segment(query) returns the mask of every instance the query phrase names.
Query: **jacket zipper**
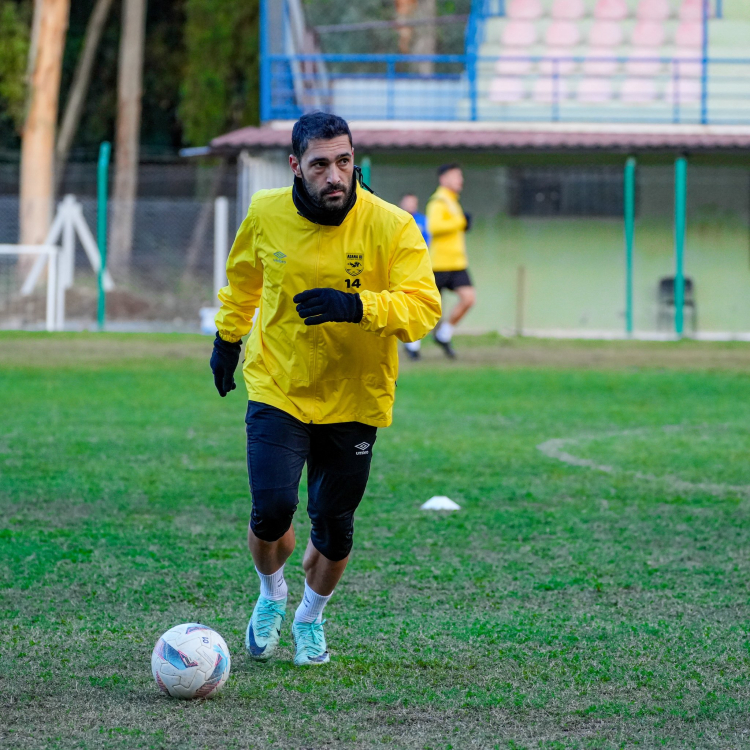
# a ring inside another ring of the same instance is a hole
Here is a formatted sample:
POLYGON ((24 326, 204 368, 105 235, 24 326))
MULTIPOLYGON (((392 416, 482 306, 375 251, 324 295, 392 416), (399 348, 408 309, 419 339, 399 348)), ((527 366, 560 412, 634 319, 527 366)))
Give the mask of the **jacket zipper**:
MULTIPOLYGON (((316 418, 315 412, 317 404, 317 395, 318 385, 317 370, 319 326, 312 326, 313 330, 313 345, 314 349, 313 358, 313 398, 311 419, 310 423, 314 423, 316 418)), ((316 257, 315 272, 315 281, 313 288, 319 287, 319 275, 320 253, 322 242, 322 227, 318 226, 318 245, 316 257)))

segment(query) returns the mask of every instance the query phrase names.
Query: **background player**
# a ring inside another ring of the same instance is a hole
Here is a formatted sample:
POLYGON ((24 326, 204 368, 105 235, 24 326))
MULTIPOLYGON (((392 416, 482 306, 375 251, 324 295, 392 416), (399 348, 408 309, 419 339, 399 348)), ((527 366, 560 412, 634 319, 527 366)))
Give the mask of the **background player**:
POLYGON ((399 204, 401 208, 411 214, 425 241, 429 245, 429 234, 427 228, 427 218, 425 214, 419 211, 419 200, 417 195, 412 193, 407 193, 402 196, 399 204))
POLYGON ((450 313, 447 320, 443 320, 434 332, 434 338, 450 359, 456 356, 451 341, 455 327, 475 303, 476 295, 468 270, 465 235, 470 228, 470 216, 463 211, 459 199, 464 183, 463 172, 458 164, 446 164, 438 168, 439 186, 428 202, 426 209, 427 227, 430 234, 430 253, 437 286, 439 290, 448 289, 458 294, 458 302, 450 313))
POLYGON ((246 349, 244 373, 249 399, 247 414, 247 453, 253 505, 247 540, 262 586, 246 632, 246 647, 254 660, 270 659, 278 645, 288 594, 283 569, 296 544, 292 523, 303 464, 308 469, 308 513, 313 527, 303 562, 306 578, 304 596, 296 611, 293 626, 296 666, 329 662, 321 614, 346 566, 352 545, 354 513, 365 491, 377 428, 390 425, 398 365, 397 342, 422 338, 439 320, 441 309, 425 242, 410 215, 358 186, 348 123, 334 115, 315 113, 302 116, 293 128, 290 165, 294 175, 294 187, 256 192, 231 251, 227 266, 228 285, 219 294, 222 305, 216 319, 218 329, 211 361, 216 387, 222 397, 235 388, 233 374, 240 358, 240 339, 253 327, 246 349))
MULTIPOLYGON (((416 194, 411 193, 407 193, 402 196, 400 203, 400 207, 412 215, 428 247, 430 242, 429 235, 427 228, 427 216, 419 211, 419 200, 416 194)), ((412 342, 405 342, 404 346, 408 356, 414 360, 420 359, 420 351, 421 341, 417 340, 412 342)))

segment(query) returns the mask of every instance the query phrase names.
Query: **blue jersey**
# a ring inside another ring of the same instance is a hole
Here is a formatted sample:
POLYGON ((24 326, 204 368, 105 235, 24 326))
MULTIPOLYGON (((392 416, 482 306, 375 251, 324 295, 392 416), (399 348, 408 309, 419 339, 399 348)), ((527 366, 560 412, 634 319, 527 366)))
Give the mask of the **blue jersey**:
POLYGON ((430 240, 429 233, 427 227, 427 219, 425 214, 418 212, 412 215, 417 226, 421 233, 427 245, 429 246, 430 240))

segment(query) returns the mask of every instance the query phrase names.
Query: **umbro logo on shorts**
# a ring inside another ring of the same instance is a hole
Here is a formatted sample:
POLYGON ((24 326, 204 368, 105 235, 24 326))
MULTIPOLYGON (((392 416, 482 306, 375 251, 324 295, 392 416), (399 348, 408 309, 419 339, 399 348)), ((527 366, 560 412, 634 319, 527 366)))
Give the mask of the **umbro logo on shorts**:
POLYGON ((367 455, 370 444, 366 442, 363 442, 354 446, 357 450, 356 455, 367 455))

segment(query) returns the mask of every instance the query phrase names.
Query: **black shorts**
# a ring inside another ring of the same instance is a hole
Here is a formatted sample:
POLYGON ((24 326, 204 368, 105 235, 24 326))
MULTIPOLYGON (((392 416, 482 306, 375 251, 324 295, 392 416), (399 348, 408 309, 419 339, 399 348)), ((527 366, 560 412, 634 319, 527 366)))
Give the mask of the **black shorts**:
POLYGON ((304 423, 277 408, 250 400, 246 414, 248 470, 252 497, 251 529, 259 539, 270 542, 278 540, 289 530, 298 502, 298 491, 303 465, 307 463, 308 487, 308 514, 312 523, 311 540, 316 549, 328 559, 335 561, 345 558, 351 550, 353 534, 353 516, 364 494, 368 478, 377 428, 357 422, 349 422, 323 425, 304 423))
POLYGON ((437 288, 441 293, 443 289, 448 289, 454 292, 457 288, 467 286, 472 287, 473 285, 467 269, 457 271, 439 271, 434 273, 437 288))

